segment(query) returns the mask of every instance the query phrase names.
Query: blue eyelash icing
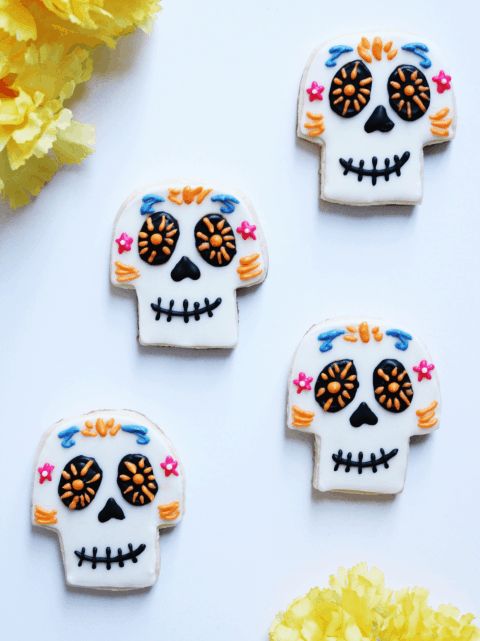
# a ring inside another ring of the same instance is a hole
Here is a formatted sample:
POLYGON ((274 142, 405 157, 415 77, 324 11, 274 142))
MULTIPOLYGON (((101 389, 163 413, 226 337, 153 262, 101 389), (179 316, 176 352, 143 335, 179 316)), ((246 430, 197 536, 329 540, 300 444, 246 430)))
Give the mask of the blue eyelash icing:
POLYGON ((330 330, 319 335, 318 338, 319 341, 323 341, 319 349, 323 353, 331 350, 333 341, 338 337, 346 333, 344 330, 330 330))
POLYGON ((390 329, 386 331, 386 335, 391 336, 394 338, 398 339, 394 346, 401 351, 406 351, 409 346, 409 342, 413 337, 409 334, 401 330, 397 329, 390 329))
POLYGON ((324 63, 328 67, 332 67, 336 66, 336 61, 342 54, 352 52, 354 48, 344 45, 337 45, 329 48, 329 53, 332 56, 324 63))
POLYGON ((432 63, 429 57, 425 54, 429 52, 428 46, 422 43, 408 43, 401 47, 403 50, 408 51, 420 57, 421 59, 420 65, 424 68, 428 68, 431 67, 432 63))
POLYGON ((160 202, 165 202, 165 198, 152 194, 148 194, 142 197, 142 205, 139 212, 143 215, 154 213, 153 206, 160 202))
POLYGON ((124 425, 120 428, 125 432, 133 434, 137 436, 136 442, 140 445, 145 445, 150 442, 150 438, 147 434, 149 430, 145 427, 136 425, 124 425))
POLYGON ((235 205, 237 205, 241 202, 233 196, 225 194, 217 194, 219 195, 212 196, 211 199, 212 202, 221 202, 224 204, 220 208, 220 212, 225 214, 229 214, 235 212, 235 205))
POLYGON ((58 433, 58 438, 62 440, 61 445, 64 448, 68 449, 75 445, 75 442, 72 437, 81 430, 75 426, 73 426, 58 433))

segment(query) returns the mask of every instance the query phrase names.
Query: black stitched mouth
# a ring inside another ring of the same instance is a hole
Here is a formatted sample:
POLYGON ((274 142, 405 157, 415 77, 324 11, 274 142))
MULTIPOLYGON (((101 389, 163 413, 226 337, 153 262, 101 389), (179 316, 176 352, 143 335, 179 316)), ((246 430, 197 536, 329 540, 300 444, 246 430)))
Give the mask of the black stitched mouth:
POLYGON ((97 556, 97 547, 92 547, 92 555, 86 554, 84 546, 80 552, 75 550, 75 555, 79 558, 78 567, 81 567, 84 562, 92 563, 91 564, 92 569, 96 569, 97 564, 106 564, 106 569, 110 571, 112 564, 118 564, 122 569, 124 566, 124 562, 130 560, 134 563, 137 563, 138 557, 146 548, 146 544, 141 544, 135 549, 133 549, 133 545, 129 543, 128 546, 128 552, 123 553, 121 548, 118 548, 116 556, 112 556, 110 547, 106 547, 105 552, 105 556, 97 556))
POLYGON ((397 176, 401 176, 401 168, 406 164, 410 157, 410 152, 406 151, 400 156, 394 155, 392 165, 389 158, 385 158, 383 168, 378 168, 378 159, 376 156, 372 157, 372 166, 369 170, 365 168, 365 161, 361 159, 358 166, 353 165, 353 157, 347 161, 341 157, 339 161, 344 170, 343 175, 345 176, 350 172, 357 174, 358 182, 361 182, 365 176, 370 177, 374 187, 377 182, 377 178, 382 177, 388 182, 391 175, 395 173, 397 176))
POLYGON ((156 303, 152 303, 151 306, 152 310, 156 312, 155 319, 156 321, 160 320, 162 314, 166 315, 167 322, 171 321, 173 317, 182 317, 187 324, 192 316, 197 322, 203 314, 207 314, 209 317, 213 317, 213 311, 220 306, 222 299, 218 298, 211 304, 208 298, 204 298, 205 306, 201 307, 199 302, 193 302, 193 310, 189 310, 189 303, 188 299, 183 299, 183 310, 174 310, 175 303, 174 299, 170 300, 169 307, 162 307, 161 303, 162 299, 158 298, 156 303))
POLYGON ((380 448, 380 456, 378 457, 373 453, 370 454, 370 459, 364 459, 364 453, 360 450, 357 460, 353 460, 351 451, 348 453, 346 458, 343 458, 343 452, 340 448, 337 454, 333 454, 332 458, 335 463, 334 471, 338 470, 341 465, 345 466, 345 472, 348 473, 352 467, 358 469, 358 474, 362 474, 364 468, 371 468, 373 473, 377 473, 377 467, 383 465, 387 470, 389 467, 388 461, 395 457, 398 453, 398 449, 393 449, 386 455, 384 448, 380 448))

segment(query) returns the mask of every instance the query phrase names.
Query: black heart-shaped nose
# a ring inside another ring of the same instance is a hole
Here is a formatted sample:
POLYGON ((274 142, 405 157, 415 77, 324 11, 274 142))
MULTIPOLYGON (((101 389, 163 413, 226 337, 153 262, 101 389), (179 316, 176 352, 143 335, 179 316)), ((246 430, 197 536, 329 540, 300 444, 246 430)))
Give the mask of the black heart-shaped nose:
POLYGON ((185 278, 190 278, 193 280, 198 280, 201 274, 199 269, 187 256, 183 256, 178 262, 173 269, 171 273, 171 277, 175 282, 179 282, 185 278))
POLYGON ((113 498, 109 498, 104 506, 98 515, 98 520, 102 523, 106 522, 113 518, 120 520, 124 520, 125 515, 122 509, 113 498))
POLYGON ((389 117, 385 108, 383 105, 378 105, 368 119, 364 126, 364 128, 367 133, 371 133, 377 131, 386 133, 391 131, 394 127, 394 123, 389 117))
POLYGON ((357 409, 353 413, 350 418, 350 423, 352 426, 357 428, 365 424, 370 425, 376 425, 378 422, 378 418, 365 402, 361 402, 357 409))

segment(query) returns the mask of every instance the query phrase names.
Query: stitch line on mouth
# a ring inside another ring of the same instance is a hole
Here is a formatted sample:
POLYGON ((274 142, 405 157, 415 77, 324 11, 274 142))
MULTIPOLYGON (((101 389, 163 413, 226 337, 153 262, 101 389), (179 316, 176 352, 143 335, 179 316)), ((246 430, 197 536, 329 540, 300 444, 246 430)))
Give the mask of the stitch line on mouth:
POLYGON ((379 177, 383 177, 387 183, 391 175, 395 173, 399 178, 401 175, 401 168, 406 164, 410 157, 410 152, 406 151, 400 156, 394 155, 392 165, 389 158, 385 158, 383 168, 378 168, 378 159, 376 156, 372 157, 372 168, 365 170, 365 161, 361 159, 358 166, 353 165, 353 157, 347 161, 341 157, 339 161, 344 170, 343 175, 346 176, 349 172, 356 174, 359 182, 361 182, 365 176, 371 178, 372 185, 375 186, 379 177))
POLYGON ((183 310, 174 310, 175 301, 170 299, 169 307, 162 307, 161 304, 162 299, 158 298, 156 303, 152 303, 151 306, 152 310, 156 313, 155 320, 159 321, 162 314, 166 315, 167 322, 171 322, 173 317, 183 317, 185 323, 188 323, 192 316, 197 322, 205 312, 209 317, 213 317, 213 311, 220 306, 222 300, 219 296, 212 304, 208 298, 204 298, 205 306, 200 308, 200 302, 193 302, 193 310, 189 310, 189 303, 188 299, 183 299, 183 310))
POLYGON ((378 457, 372 452, 370 455, 370 459, 364 459, 364 453, 360 450, 357 460, 353 460, 351 451, 348 453, 346 458, 343 458, 343 452, 340 448, 337 454, 333 454, 332 458, 335 463, 334 471, 337 471, 341 465, 345 466, 345 472, 349 473, 351 468, 357 468, 358 474, 362 474, 364 468, 371 468, 373 473, 376 473, 379 466, 383 465, 387 470, 389 467, 388 461, 395 457, 398 453, 398 449, 393 449, 386 455, 384 448, 380 448, 380 456, 378 457))
POLYGON ((84 562, 92 563, 91 564, 92 569, 96 569, 97 564, 106 564, 106 569, 110 571, 112 564, 118 563, 119 567, 124 567, 124 562, 130 559, 133 563, 137 563, 139 557, 146 548, 146 544, 141 544, 135 549, 133 549, 133 545, 129 543, 128 546, 128 552, 123 553, 121 548, 118 548, 116 556, 111 556, 111 547, 106 547, 105 551, 106 555, 104 556, 97 556, 97 547, 92 547, 92 555, 86 554, 85 547, 82 547, 81 551, 74 551, 75 555, 79 558, 78 567, 81 567, 84 562))

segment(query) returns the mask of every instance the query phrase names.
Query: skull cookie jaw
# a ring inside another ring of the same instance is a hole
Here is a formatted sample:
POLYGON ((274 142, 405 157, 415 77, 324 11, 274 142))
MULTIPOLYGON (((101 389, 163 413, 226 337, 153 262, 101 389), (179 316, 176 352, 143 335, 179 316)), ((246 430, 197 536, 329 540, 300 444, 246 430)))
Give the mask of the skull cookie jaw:
POLYGON ((404 149, 405 145, 400 141, 395 147, 396 151, 392 155, 392 147, 385 149, 384 141, 379 140, 373 153, 359 154, 356 158, 350 149, 345 149, 344 145, 322 150, 322 177, 328 175, 329 179, 322 179, 320 183, 321 197, 325 201, 340 204, 345 202, 346 179, 348 182, 348 197, 359 206, 367 206, 372 205, 371 187, 375 181, 375 205, 397 204, 406 205, 414 205, 421 202, 423 194, 422 176, 423 172, 423 158, 421 153, 414 154, 404 149))
POLYGON ((313 484, 314 488, 322 492, 341 492, 365 494, 379 494, 379 476, 385 475, 381 478, 382 494, 397 494, 403 490, 405 481, 409 448, 409 440, 404 438, 396 439, 393 443, 382 442, 385 446, 373 452, 363 443, 358 444, 358 447, 342 448, 337 448, 331 443, 323 448, 319 437, 314 438, 314 465, 313 484))
POLYGON ((155 584, 159 574, 160 564, 160 553, 157 532, 150 532, 146 538, 151 541, 155 539, 155 544, 147 546, 146 544, 125 542, 118 539, 118 533, 112 534, 108 545, 103 544, 95 545, 91 535, 88 537, 89 545, 81 545, 85 542, 79 536, 69 540, 69 559, 64 551, 65 577, 68 586, 105 590, 131 590, 147 588, 155 584), (71 552, 73 548, 73 557, 71 552))
POLYGON ((295 355, 289 382, 287 418, 289 429, 313 434, 315 450, 313 484, 317 490, 362 493, 395 494, 403 490, 408 459, 410 437, 418 435, 425 435, 439 427, 440 395, 436 369, 424 347, 415 336, 393 326, 377 321, 350 318, 326 321, 310 329, 301 342, 295 355))
POLYGON ((444 64, 438 51, 431 43, 413 42, 411 36, 399 33, 367 33, 346 36, 326 43, 314 53, 302 77, 298 105, 297 136, 321 147, 321 198, 330 202, 360 206, 390 204, 412 205, 421 201, 423 188, 423 147, 447 141, 454 137, 456 112, 450 75, 443 73, 444 64))
POLYGON ((94 589, 131 590, 149 587, 155 583, 160 568, 159 530, 176 525, 181 519, 184 510, 183 471, 171 445, 161 430, 144 416, 136 412, 125 410, 102 410, 59 422, 48 433, 40 450, 36 477, 34 481, 32 517, 34 525, 54 530, 59 535, 67 585, 94 589))
POLYGON ((238 314, 235 294, 232 292, 224 293, 222 297, 205 295, 198 300, 186 298, 180 291, 175 292, 175 299, 168 295, 160 296, 150 301, 148 295, 142 296, 138 295, 139 335, 140 344, 146 346, 174 346, 189 348, 193 346, 197 348, 233 348, 237 344, 238 334, 238 314))
POLYGON ((136 290, 138 306, 139 342, 143 345, 194 348, 232 348, 236 345, 238 332, 236 290, 259 284, 265 279, 268 267, 268 257, 262 232, 254 210, 245 198, 202 187, 156 185, 147 191, 134 194, 122 207, 117 217, 112 244, 111 283, 117 287, 136 290))

